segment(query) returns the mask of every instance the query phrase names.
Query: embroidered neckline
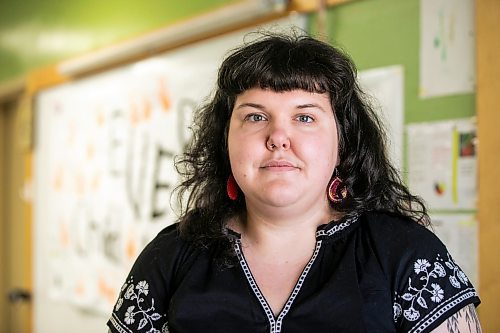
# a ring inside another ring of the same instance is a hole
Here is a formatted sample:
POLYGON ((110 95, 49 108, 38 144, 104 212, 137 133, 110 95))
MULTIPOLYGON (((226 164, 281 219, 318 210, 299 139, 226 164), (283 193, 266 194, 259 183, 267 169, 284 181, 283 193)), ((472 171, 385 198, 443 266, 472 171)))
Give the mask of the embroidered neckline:
MULTIPOLYGON (((319 225, 316 231, 316 239, 332 238, 334 236, 338 236, 344 232, 349 227, 355 224, 358 220, 360 214, 356 214, 348 217, 344 217, 338 220, 333 220, 326 224, 319 225)), ((241 240, 241 234, 227 227, 225 229, 227 235, 231 238, 237 240, 241 240)))
POLYGON ((331 221, 330 223, 319 226, 316 232, 316 239, 335 239, 342 235, 351 228, 348 227, 354 226, 358 220, 360 214, 356 214, 352 216, 344 217, 337 221, 331 221))
POLYGON ((246 260, 241 249, 241 242, 238 238, 234 244, 234 248, 241 267, 250 286, 262 307, 268 319, 270 326, 270 333, 280 333, 282 329, 282 323, 284 318, 289 311, 295 299, 299 293, 306 278, 320 251, 322 240, 317 240, 314 251, 312 256, 304 268, 294 288, 288 298, 287 301, 276 318, 269 304, 265 298, 257 284, 257 283, 251 272, 246 260))

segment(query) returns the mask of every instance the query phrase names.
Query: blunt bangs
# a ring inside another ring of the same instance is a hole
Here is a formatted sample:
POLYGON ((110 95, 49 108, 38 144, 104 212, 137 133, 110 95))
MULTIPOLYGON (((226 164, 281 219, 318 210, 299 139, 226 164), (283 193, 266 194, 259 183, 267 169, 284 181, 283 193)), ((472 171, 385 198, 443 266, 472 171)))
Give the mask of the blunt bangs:
POLYGON ((325 93, 331 91, 328 76, 330 66, 324 63, 326 49, 316 41, 310 44, 310 38, 305 36, 294 37, 288 36, 274 36, 270 38, 266 38, 236 50, 225 59, 219 71, 218 87, 227 94, 235 96, 251 88, 269 89, 278 92, 294 90, 298 89, 316 93, 325 93))

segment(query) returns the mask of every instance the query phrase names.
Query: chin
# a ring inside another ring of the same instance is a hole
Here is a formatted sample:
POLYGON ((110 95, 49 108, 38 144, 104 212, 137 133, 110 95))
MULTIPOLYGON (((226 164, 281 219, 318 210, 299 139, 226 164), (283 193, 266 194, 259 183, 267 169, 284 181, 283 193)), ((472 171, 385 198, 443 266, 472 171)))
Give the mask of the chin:
POLYGON ((280 198, 281 199, 275 200, 269 200, 267 201, 269 206, 272 206, 278 208, 290 207, 291 206, 297 201, 295 200, 284 200, 280 198))
POLYGON ((297 191, 293 191, 289 190, 290 191, 276 191, 276 193, 266 193, 269 194, 265 196, 262 200, 272 206, 279 207, 286 207, 294 204, 298 202, 300 198, 296 195, 297 191))

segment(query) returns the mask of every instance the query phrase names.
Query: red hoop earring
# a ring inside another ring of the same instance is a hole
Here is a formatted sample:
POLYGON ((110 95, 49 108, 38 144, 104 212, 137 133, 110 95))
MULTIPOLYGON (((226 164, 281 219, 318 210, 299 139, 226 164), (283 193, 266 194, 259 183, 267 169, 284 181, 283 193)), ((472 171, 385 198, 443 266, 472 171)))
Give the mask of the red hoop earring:
POLYGON ((328 190, 328 197, 331 202, 336 204, 342 202, 347 196, 347 188, 344 184, 340 177, 336 175, 333 179, 329 185, 328 190))
POLYGON ((226 186, 226 189, 228 197, 233 201, 236 201, 238 197, 238 186, 232 174, 228 177, 228 178, 226 186))

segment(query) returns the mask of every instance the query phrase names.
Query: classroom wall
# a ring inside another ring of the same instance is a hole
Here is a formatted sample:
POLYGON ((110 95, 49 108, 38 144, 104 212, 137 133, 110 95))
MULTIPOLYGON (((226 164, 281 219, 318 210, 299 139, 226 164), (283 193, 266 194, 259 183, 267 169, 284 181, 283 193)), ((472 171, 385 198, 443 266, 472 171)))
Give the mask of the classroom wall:
POLYGON ((0 5, 0 82, 16 78, 36 68, 43 67, 77 55, 128 39, 178 21, 212 10, 240 0, 215 0, 165 1, 159 0, 129 1, 125 2, 116 0, 108 1, 91 0, 85 1, 67 1, 49 0, 45 1, 29 0, 23 1, 3 0, 0 5))
MULTIPOLYGON (((0 13, 0 82, 17 77, 33 69, 62 60, 81 53, 131 38, 173 22, 231 2, 236 0, 216 0, 210 1, 196 0, 185 2, 146 1, 129 3, 124 7, 123 2, 113 1, 104 2, 93 0, 82 2, 60 2, 55 0, 40 2, 29 0, 22 3, 8 0, 5 7, 3 1, 0 13), (61 30, 80 41, 76 46, 69 48, 57 46, 57 40, 52 40, 55 46, 50 50, 42 48, 43 41, 51 41, 49 31, 55 37, 61 30), (19 45, 14 48, 9 37, 14 35, 19 45), (48 33, 38 35, 37 31, 48 33)), ((418 95, 419 69, 419 0, 359 0, 348 4, 329 9, 327 13, 329 39, 333 44, 342 46, 352 57, 360 70, 397 64, 403 65, 405 69, 405 124, 454 118, 470 117, 475 115, 476 93, 465 94, 421 100, 418 95)), ((85 321, 91 327, 101 327, 103 318, 96 318, 88 314, 83 313, 77 316, 64 318, 69 322, 85 321)), ((312 19, 310 29, 314 32, 316 25, 312 19)))

